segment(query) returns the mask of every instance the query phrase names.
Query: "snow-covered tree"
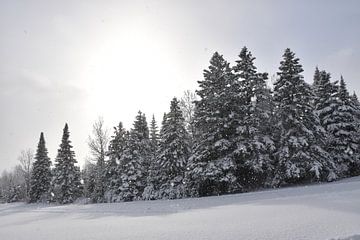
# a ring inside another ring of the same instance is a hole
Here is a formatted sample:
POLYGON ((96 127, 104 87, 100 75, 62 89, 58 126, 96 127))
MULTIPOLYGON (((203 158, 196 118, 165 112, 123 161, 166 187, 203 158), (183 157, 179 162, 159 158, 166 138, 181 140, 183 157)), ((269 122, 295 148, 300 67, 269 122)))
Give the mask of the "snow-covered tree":
POLYGON ((89 136, 88 143, 92 159, 92 161, 96 163, 96 171, 95 180, 96 184, 93 192, 91 198, 93 202, 105 202, 105 197, 104 199, 106 188, 106 169, 105 162, 106 152, 108 147, 109 139, 108 130, 104 126, 104 122, 102 118, 99 118, 93 125, 93 135, 89 136))
POLYGON ((62 141, 55 161, 54 178, 53 182, 54 184, 54 190, 55 198, 59 203, 64 204, 71 203, 75 201, 80 194, 80 189, 81 185, 80 180, 80 171, 79 167, 75 165, 77 162, 75 158, 75 154, 72 149, 73 147, 69 139, 70 133, 69 135, 68 124, 65 124, 63 132, 62 141))
MULTIPOLYGON (((267 73, 258 73, 253 62, 255 59, 245 46, 239 54, 239 59, 233 69, 238 79, 240 86, 240 103, 236 112, 236 116, 238 124, 236 129, 237 134, 235 139, 236 147, 235 153, 237 166, 237 176, 239 181, 244 188, 249 189, 256 187, 262 186, 272 169, 272 162, 271 155, 275 148, 270 129, 272 117, 273 105, 270 91, 266 85, 267 73)), ((236 91, 232 95, 236 98, 236 91)))
POLYGON ((146 186, 146 180, 151 158, 151 143, 149 137, 149 131, 145 115, 140 110, 133 125, 133 129, 131 129, 129 138, 126 143, 125 148, 120 160, 119 167, 121 170, 121 185, 119 190, 118 200, 127 201, 138 200, 142 198, 143 191, 146 186))
POLYGON ((51 161, 48 155, 48 151, 45 143, 44 134, 41 132, 39 141, 32 170, 30 181, 30 187, 29 200, 30 202, 49 201, 51 197, 50 195, 51 177, 52 179, 51 172, 51 161))
MULTIPOLYGON (((189 136, 185 128, 184 119, 182 115, 182 112, 179 106, 179 101, 175 98, 171 101, 170 112, 166 116, 167 118, 161 132, 159 147, 157 152, 156 163, 158 170, 156 175, 151 177, 156 177, 157 183, 158 184, 157 189, 152 189, 158 193, 154 193, 150 192, 150 196, 144 196, 145 199, 151 199, 154 194, 158 198, 172 199, 184 197, 185 193, 184 177, 187 160, 190 152, 189 145, 189 136)), ((150 179, 147 181, 151 183, 155 181, 150 179)), ((149 191, 145 191, 146 195, 148 195, 149 191)))
POLYGON ((29 195, 31 182, 30 184, 31 179, 32 167, 32 166, 34 159, 34 154, 32 149, 25 149, 27 150, 22 150, 18 158, 20 164, 19 165, 21 168, 22 172, 24 176, 25 182, 25 190, 24 194, 25 194, 26 201, 29 201, 29 195))
MULTIPOLYGON (((164 113, 161 125, 160 132, 157 136, 157 147, 155 152, 152 151, 151 162, 149 166, 149 169, 147 179, 147 184, 144 190, 143 195, 143 199, 146 200, 151 200, 160 199, 159 195, 160 175, 160 167, 156 159, 160 141, 160 136, 162 136, 166 125, 167 117, 166 113, 164 113)), ((150 128, 150 141, 151 139, 151 135, 152 130, 150 128)))
POLYGON ((152 151, 154 154, 157 150, 159 139, 158 127, 155 118, 154 114, 152 117, 152 120, 150 126, 150 139, 151 143, 152 151))
POLYGON ((312 87, 316 89, 318 86, 321 80, 321 74, 319 68, 316 66, 313 79, 313 83, 312 87))
POLYGON ((232 108, 236 108, 236 102, 228 102, 229 92, 237 88, 234 84, 234 76, 231 71, 229 64, 219 53, 215 52, 210 61, 209 69, 204 71, 204 80, 198 82, 200 88, 197 92, 200 99, 195 103, 194 125, 196 129, 195 138, 195 143, 193 153, 189 160, 187 175, 186 179, 189 191, 191 196, 201 196, 221 194, 225 193, 232 192, 237 188, 237 184, 235 174, 235 163, 233 158, 232 137, 235 131, 234 124, 227 121, 232 118, 233 113, 232 108))
POLYGON ((275 154, 276 160, 276 170, 274 180, 274 184, 292 183, 306 181, 316 181, 323 178, 325 179, 333 177, 331 169, 327 169, 328 164, 329 154, 323 149, 325 136, 325 131, 321 126, 320 121, 314 111, 313 103, 314 101, 314 95, 310 86, 304 80, 302 75, 303 69, 295 55, 290 49, 286 49, 279 67, 278 78, 274 85, 274 100, 276 104, 276 115, 278 118, 276 141, 277 139, 277 149, 275 154))
POLYGON ((334 160, 337 166, 337 172, 340 177, 345 177, 349 175, 355 175, 359 174, 359 133, 357 127, 358 122, 357 121, 356 110, 347 90, 344 79, 341 77, 340 83, 339 83, 335 97, 338 100, 331 117, 327 123, 327 129, 331 136, 328 146, 329 151, 334 158, 334 160))
POLYGON ((81 177, 83 181, 83 193, 84 197, 91 199, 92 198, 95 191, 96 181, 96 170, 97 172, 96 164, 95 164, 90 161, 86 161, 84 166, 81 172, 81 177))
MULTIPOLYGON (((196 93, 189 90, 186 90, 180 100, 180 104, 179 105, 181 110, 183 114, 184 119, 186 128, 191 138, 190 140, 192 140, 195 130, 195 128, 193 122, 195 107, 194 101, 197 100, 196 95, 196 93)), ((192 144, 192 142, 189 143, 192 144)))
POLYGON ((24 176, 22 168, 20 165, 16 165, 11 171, 4 171, 1 176, 0 179, 0 197, 1 197, 0 201, 6 202, 10 203, 11 202, 23 201, 26 200, 26 185, 24 176))
POLYGON ((315 111, 319 117, 321 123, 326 130, 327 126, 325 123, 330 116, 331 118, 331 115, 334 110, 335 102, 333 101, 338 101, 334 97, 333 85, 330 81, 330 74, 325 71, 320 72, 318 68, 316 68, 314 76, 314 80, 313 87, 315 95, 314 102, 315 111))
POLYGON ((314 82, 313 87, 315 95, 314 102, 315 112, 319 118, 320 122, 322 126, 326 132, 326 136, 324 149, 329 152, 328 165, 329 170, 329 174, 328 179, 332 180, 337 178, 337 174, 336 167, 331 149, 331 143, 334 139, 332 131, 330 131, 331 126, 334 122, 334 114, 340 103, 338 97, 338 93, 337 82, 333 83, 330 80, 330 74, 325 71, 320 71, 316 68, 314 76, 314 82))
POLYGON ((109 148, 108 153, 109 158, 106 164, 106 184, 107 188, 106 193, 106 202, 113 202, 117 201, 119 193, 120 193, 121 181, 122 165, 120 161, 124 152, 129 136, 128 132, 123 126, 121 121, 118 126, 114 127, 114 131, 113 135, 109 144, 109 148))
POLYGON ((360 134, 360 103, 357 96, 355 92, 354 92, 352 96, 351 94, 351 104, 354 110, 355 119, 357 124, 356 123, 357 127, 357 132, 359 132, 360 134))

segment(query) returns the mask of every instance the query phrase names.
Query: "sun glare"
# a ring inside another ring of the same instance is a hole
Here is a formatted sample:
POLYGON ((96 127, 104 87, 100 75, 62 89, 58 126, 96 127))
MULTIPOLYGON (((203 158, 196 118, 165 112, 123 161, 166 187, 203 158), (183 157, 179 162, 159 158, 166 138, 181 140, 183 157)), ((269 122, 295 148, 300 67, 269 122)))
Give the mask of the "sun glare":
POLYGON ((113 114, 114 103, 127 103, 122 105, 130 110, 124 109, 121 112, 128 112, 135 107, 141 105, 144 98, 151 102, 151 90, 153 94, 161 89, 155 86, 164 86, 169 84, 169 76, 175 76, 177 71, 174 57, 172 56, 171 47, 168 41, 157 34, 152 34, 150 29, 137 27, 116 32, 101 37, 91 51, 90 58, 86 60, 86 64, 84 74, 84 79, 86 83, 89 97, 89 102, 92 112, 112 118, 111 114, 113 114))

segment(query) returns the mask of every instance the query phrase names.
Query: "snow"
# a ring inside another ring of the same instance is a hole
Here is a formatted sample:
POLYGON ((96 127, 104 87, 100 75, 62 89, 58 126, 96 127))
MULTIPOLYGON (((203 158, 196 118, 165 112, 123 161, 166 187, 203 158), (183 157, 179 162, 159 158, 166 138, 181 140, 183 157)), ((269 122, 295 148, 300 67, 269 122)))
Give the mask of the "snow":
POLYGON ((0 204, 0 239, 12 240, 31 239, 43 240, 52 239, 84 239, 88 240, 105 239, 211 239, 221 240, 226 239, 317 239, 360 239, 360 178, 358 177, 331 183, 288 188, 259 192, 212 197, 192 199, 157 201, 143 201, 122 203, 86 205, 76 204, 60 206, 56 205, 26 204, 22 203, 0 204))

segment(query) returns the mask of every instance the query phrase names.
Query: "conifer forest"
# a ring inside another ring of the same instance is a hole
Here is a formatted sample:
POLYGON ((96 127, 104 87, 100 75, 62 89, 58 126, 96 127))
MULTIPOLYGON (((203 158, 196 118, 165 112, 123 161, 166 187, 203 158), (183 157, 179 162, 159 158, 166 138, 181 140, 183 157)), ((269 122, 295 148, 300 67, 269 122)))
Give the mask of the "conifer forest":
POLYGON ((335 78, 326 70, 316 67, 312 79, 304 80, 302 62, 293 51, 286 48, 280 60, 275 80, 270 84, 268 73, 258 71, 255 62, 255 58, 247 47, 243 47, 234 63, 229 63, 218 51, 212 55, 208 68, 203 71, 203 78, 198 80, 198 87, 195 92, 187 91, 183 97, 171 99, 168 110, 161 120, 138 111, 131 129, 125 129, 120 119, 112 132, 107 132, 102 119, 94 123, 93 132, 89 134, 88 145, 92 158, 80 169, 71 140, 71 134, 76 134, 76 129, 71 129, 71 123, 65 125, 56 158, 50 160, 46 144, 46 132, 40 132, 35 153, 22 152, 22 166, 2 174, 0 180, 0 202, 56 203, 61 204, 73 203, 81 199, 90 203, 106 203, 213 196, 256 191, 269 188, 276 188, 321 182, 329 182, 360 175, 360 103, 355 92, 348 89, 344 77, 335 78))

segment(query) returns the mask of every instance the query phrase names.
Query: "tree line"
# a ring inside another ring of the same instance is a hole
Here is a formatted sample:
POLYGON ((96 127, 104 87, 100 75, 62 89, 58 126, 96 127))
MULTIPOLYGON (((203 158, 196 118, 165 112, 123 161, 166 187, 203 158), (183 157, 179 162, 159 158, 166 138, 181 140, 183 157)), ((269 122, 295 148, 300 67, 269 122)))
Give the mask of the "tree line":
MULTIPOLYGON (((92 160, 87 163, 82 171, 78 167, 69 137, 69 129, 66 123, 63 133, 62 141, 53 168, 46 149, 44 134, 41 134, 25 193, 28 202, 57 202, 63 204, 74 202, 78 197, 84 197, 92 202, 115 202, 141 200, 170 199, 207 196, 251 191, 264 188, 271 188, 297 184, 335 180, 360 174, 360 104, 355 93, 350 96, 343 77, 332 82, 330 73, 316 68, 312 85, 305 82, 302 74, 303 70, 300 61, 290 49, 285 49, 272 90, 267 84, 268 74, 258 71, 254 63, 255 58, 248 49, 243 47, 233 67, 216 51, 210 59, 210 66, 204 70, 204 78, 198 82, 199 86, 196 95, 188 91, 181 100, 173 98, 168 112, 164 113, 160 129, 153 115, 149 126, 144 112, 139 111, 130 130, 125 129, 121 121, 114 129, 111 138, 101 119, 93 125, 93 132, 88 141, 92 160)), ((5 174, 0 179, 1 187, 0 197, 10 202, 20 198, 16 192, 18 184, 4 184, 5 174)))

